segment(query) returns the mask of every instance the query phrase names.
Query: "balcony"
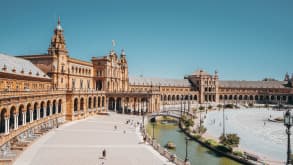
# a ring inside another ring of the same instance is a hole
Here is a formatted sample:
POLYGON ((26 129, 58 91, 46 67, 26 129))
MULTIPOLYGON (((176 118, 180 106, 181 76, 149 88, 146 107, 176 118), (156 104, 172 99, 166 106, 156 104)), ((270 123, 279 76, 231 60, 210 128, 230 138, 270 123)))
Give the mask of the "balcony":
POLYGON ((45 96, 58 94, 59 95, 66 94, 66 91, 64 90, 35 90, 29 91, 25 90, 27 91, 1 91, 0 94, 0 99, 13 97, 17 97, 34 96, 43 96, 43 95, 45 96))

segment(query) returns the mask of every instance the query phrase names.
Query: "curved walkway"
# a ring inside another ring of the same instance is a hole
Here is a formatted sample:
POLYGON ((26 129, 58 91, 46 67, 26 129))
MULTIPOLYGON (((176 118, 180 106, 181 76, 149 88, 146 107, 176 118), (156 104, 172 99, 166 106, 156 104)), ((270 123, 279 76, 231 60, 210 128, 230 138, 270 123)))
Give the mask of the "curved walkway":
POLYGON ((137 164, 144 165, 156 165, 173 164, 151 148, 151 146, 142 143, 142 138, 139 133, 137 126, 135 129, 134 124, 125 124, 128 119, 135 121, 132 123, 141 122, 141 116, 120 115, 112 113, 108 116, 98 116, 78 121, 68 123, 50 132, 42 137, 31 146, 15 161, 15 165, 53 165, 78 165, 82 164, 87 165, 114 165, 118 164, 137 165, 137 164), (106 159, 102 159, 102 151, 105 148, 107 152, 106 159), (116 124, 117 130, 113 129, 116 124))

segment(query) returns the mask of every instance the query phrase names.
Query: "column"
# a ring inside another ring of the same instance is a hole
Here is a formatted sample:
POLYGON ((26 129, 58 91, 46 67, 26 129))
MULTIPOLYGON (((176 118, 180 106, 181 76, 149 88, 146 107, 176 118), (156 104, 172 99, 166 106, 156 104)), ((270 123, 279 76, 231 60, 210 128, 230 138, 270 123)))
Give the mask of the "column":
POLYGON ((14 114, 14 130, 16 130, 18 126, 18 115, 14 114))
POLYGON ((23 122, 22 125, 26 125, 26 112, 24 112, 26 111, 22 112, 22 118, 23 122))
POLYGON ((30 110, 30 123, 34 122, 33 121, 33 110, 30 110))
POLYGON ((105 102, 104 105, 104 110, 108 111, 108 106, 109 98, 105 97, 104 102, 105 102))
POLYGON ((122 114, 126 113, 124 112, 125 110, 124 102, 124 98, 121 98, 122 111, 122 114))
POLYGON ((37 108, 37 120, 41 119, 40 118, 40 108, 37 108))
POLYGON ((53 104, 51 104, 49 105, 50 111, 49 116, 53 115, 52 114, 53 108, 53 104))
POLYGON ((116 103, 117 99, 118 98, 114 98, 114 110, 116 113, 116 107, 117 101, 116 103))
POLYGON ((9 134, 9 118, 7 118, 9 117, 5 118, 5 134, 9 134))
POLYGON ((142 100, 138 99, 138 113, 139 115, 142 114, 141 111, 141 101, 142 100))
POLYGON ((47 107, 43 107, 43 118, 45 118, 47 114, 46 113, 47 107))

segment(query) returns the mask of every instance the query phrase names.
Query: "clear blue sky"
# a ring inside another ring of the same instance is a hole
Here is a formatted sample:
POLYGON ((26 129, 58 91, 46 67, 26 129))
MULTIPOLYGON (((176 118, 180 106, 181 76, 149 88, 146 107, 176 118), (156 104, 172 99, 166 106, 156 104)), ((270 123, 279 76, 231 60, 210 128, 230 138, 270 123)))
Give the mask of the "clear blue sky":
POLYGON ((111 40, 116 39, 116 52, 125 47, 129 64, 129 72, 131 76, 160 77, 181 78, 197 69, 201 68, 211 73, 217 68, 220 79, 253 80, 259 80, 265 77, 271 77, 279 79, 283 79, 285 72, 293 72, 292 66, 293 62, 293 0, 287 0, 162 0, 105 0, 101 1, 97 0, 68 1, 62 0, 1 0, 0 7, 0 52, 14 55, 42 53, 46 52, 59 15, 61 16, 62 26, 65 31, 65 37, 68 49, 72 57, 90 61, 92 56, 99 56, 107 54, 111 48, 111 40))

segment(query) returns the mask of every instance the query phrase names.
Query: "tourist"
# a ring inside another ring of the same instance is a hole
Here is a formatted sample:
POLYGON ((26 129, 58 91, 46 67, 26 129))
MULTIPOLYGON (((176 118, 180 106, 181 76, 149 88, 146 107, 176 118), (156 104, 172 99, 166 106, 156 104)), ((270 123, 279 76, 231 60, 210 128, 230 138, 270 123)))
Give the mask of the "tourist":
POLYGON ((105 148, 102 152, 102 155, 105 160, 106 157, 106 152, 105 148))

